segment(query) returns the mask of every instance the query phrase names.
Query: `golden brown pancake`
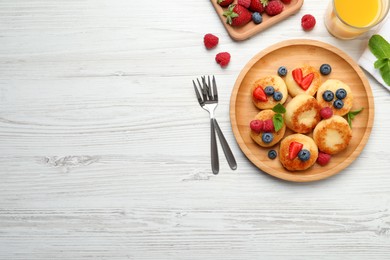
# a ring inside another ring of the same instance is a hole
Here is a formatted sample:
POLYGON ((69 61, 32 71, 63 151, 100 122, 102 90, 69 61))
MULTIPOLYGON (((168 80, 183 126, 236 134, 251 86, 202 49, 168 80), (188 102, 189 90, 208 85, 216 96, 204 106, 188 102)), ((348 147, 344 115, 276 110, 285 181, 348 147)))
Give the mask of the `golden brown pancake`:
POLYGON ((320 111, 320 107, 316 99, 310 95, 304 94, 299 94, 289 101, 287 105, 286 104, 285 122, 288 128, 298 133, 308 133, 312 131, 317 124, 321 120, 320 111))
POLYGON ((286 85, 282 78, 278 76, 267 76, 262 78, 255 81, 251 89, 251 94, 254 105, 260 109, 268 109, 273 108, 276 104, 280 103, 283 104, 286 100, 288 96, 288 93, 286 85), (259 86, 260 86, 264 89, 268 86, 273 86, 275 91, 277 91, 281 92, 283 96, 282 100, 276 102, 272 96, 267 96, 267 101, 260 101, 253 97, 253 91, 259 86))
POLYGON ((334 154, 338 153, 347 148, 349 144, 352 137, 352 131, 348 123, 344 118, 340 116, 335 115, 330 118, 323 120, 319 123, 318 123, 313 132, 313 138, 319 149, 319 150, 328 154, 334 154))
POLYGON ((288 90, 289 94, 293 97, 294 97, 299 94, 307 94, 313 96, 314 96, 321 84, 321 76, 318 70, 315 68, 311 66, 307 65, 302 65, 304 66, 296 67, 302 69, 302 73, 303 77, 307 76, 308 74, 313 73, 314 75, 312 82, 309 87, 305 90, 302 89, 294 79, 292 75, 292 71, 296 68, 289 70, 286 76, 286 83, 288 90))
POLYGON ((321 108, 325 107, 329 107, 333 110, 333 114, 342 116, 346 114, 351 110, 353 103, 353 95, 351 90, 349 86, 343 82, 339 80, 334 79, 330 79, 326 81, 320 86, 320 87, 317 92, 317 100, 321 108), (337 99, 336 95, 336 91, 341 88, 346 89, 347 95, 344 99, 342 99, 344 106, 340 109, 338 109, 333 106, 333 102, 337 99), (333 100, 328 102, 323 99, 323 93, 327 90, 328 90, 332 91, 334 95, 334 99, 333 100))
POLYGON ((293 171, 297 171, 304 170, 309 168, 316 162, 318 155, 318 148, 313 139, 308 136, 301 134, 292 134, 283 139, 280 144, 279 159, 283 166, 288 170, 293 171), (302 149, 306 149, 310 151, 310 156, 309 160, 305 161, 300 160, 298 156, 293 159, 289 159, 289 147, 292 142, 298 142, 304 145, 303 146, 302 149))
MULTIPOLYGON (((286 127, 284 123, 283 126, 278 132, 272 131, 273 137, 274 137, 272 142, 268 143, 263 142, 262 139, 262 135, 265 131, 262 131, 260 133, 256 133, 252 129, 250 134, 253 140, 259 145, 263 147, 270 147, 274 145, 280 141, 283 137, 285 133, 286 127)), ((262 110, 256 115, 254 119, 261 120, 266 121, 264 120, 271 119, 275 114, 275 112, 271 110, 262 110)))

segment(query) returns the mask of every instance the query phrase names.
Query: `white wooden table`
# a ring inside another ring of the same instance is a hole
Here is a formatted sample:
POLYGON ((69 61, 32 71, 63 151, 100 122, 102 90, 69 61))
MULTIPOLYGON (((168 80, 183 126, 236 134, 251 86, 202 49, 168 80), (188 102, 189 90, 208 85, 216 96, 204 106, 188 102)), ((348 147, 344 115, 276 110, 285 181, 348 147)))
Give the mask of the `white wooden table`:
POLYGON ((229 111, 230 94, 240 70, 255 54, 274 43, 293 38, 309 38, 329 43, 336 46, 357 60, 367 43, 367 35, 351 41, 338 40, 328 34, 322 21, 328 0, 307 0, 299 13, 246 41, 236 42, 230 39, 209 1, 43 0, 0 0, 0 259, 302 259, 390 259, 390 139, 389 92, 368 75, 376 105, 374 127, 368 143, 358 159, 338 175, 323 181, 302 184, 290 183, 273 178, 257 169, 242 153, 236 143, 230 126, 229 111), (217 77, 220 95, 217 117, 238 162, 238 169, 231 172, 220 149, 221 172, 216 176, 211 174, 209 148, 209 122, 207 113, 198 106, 190 80, 205 74, 213 74, 217 77), (318 19, 314 31, 304 32, 300 26, 300 17, 309 12, 318 19), (210 32, 220 37, 220 43, 216 49, 207 52, 203 45, 203 35, 210 32), (230 51, 232 59, 227 69, 221 69, 213 59, 219 51, 230 51))

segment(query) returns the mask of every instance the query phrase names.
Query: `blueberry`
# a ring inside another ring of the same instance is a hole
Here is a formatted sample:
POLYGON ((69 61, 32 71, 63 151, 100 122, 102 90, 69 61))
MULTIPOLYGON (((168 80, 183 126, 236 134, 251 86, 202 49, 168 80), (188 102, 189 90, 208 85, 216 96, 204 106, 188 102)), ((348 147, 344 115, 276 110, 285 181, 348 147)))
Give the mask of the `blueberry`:
POLYGON ((269 158, 271 159, 275 159, 277 156, 277 152, 274 150, 269 150, 268 155, 269 158))
POLYGON ((262 134, 262 140, 264 143, 268 143, 272 142, 274 137, 272 133, 266 133, 268 132, 262 134))
POLYGON ((338 99, 334 101, 333 106, 337 109, 341 109, 344 105, 343 101, 339 99, 338 99))
POLYGON ((284 66, 280 66, 282 67, 279 67, 278 71, 278 75, 281 76, 285 76, 287 73, 287 68, 284 66))
POLYGON ((336 97, 339 99, 344 99, 347 95, 347 93, 345 89, 341 88, 339 89, 337 89, 336 92, 336 97))
POLYGON ((272 86, 267 86, 264 90, 264 91, 266 94, 266 95, 270 96, 274 94, 274 87, 272 86))
POLYGON ((328 101, 332 101, 334 97, 334 93, 332 91, 328 90, 327 90, 323 92, 322 96, 324 100, 330 102, 328 101))
POLYGON ((258 12, 254 12, 252 15, 252 19, 255 24, 260 24, 262 21, 262 17, 260 13, 258 12))
POLYGON ((309 150, 305 149, 302 149, 300 152, 299 150, 298 157, 301 161, 305 161, 309 160, 311 155, 309 150))
POLYGON ((273 97, 275 101, 279 101, 282 100, 283 96, 283 94, 281 92, 277 91, 275 91, 273 95, 273 97))
POLYGON ((332 69, 330 65, 328 64, 322 64, 320 67, 320 73, 323 75, 328 75, 330 74, 332 69))

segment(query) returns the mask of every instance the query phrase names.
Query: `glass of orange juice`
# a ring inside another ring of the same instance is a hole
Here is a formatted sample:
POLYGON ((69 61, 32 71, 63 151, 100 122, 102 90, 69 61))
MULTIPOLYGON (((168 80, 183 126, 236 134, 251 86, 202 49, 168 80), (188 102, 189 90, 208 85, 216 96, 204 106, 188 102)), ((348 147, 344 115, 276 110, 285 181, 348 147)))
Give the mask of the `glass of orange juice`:
POLYGON ((390 0, 331 0, 325 15, 325 24, 328 31, 334 36, 341 39, 353 39, 366 32, 381 22, 386 16, 389 11, 390 0))

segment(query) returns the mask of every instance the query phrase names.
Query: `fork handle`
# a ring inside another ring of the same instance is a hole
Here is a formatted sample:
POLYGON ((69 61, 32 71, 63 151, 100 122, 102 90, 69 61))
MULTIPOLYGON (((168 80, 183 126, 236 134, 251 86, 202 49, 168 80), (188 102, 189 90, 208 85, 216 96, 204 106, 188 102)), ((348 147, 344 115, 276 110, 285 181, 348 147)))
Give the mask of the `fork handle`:
POLYGON ((219 163, 217 146, 216 139, 215 130, 214 119, 210 119, 211 135, 211 162, 212 170, 214 174, 218 174, 219 170, 219 163))
POLYGON ((229 165, 232 170, 236 170, 237 168, 237 164, 234 156, 222 132, 216 119, 214 119, 215 127, 224 153, 229 165))

